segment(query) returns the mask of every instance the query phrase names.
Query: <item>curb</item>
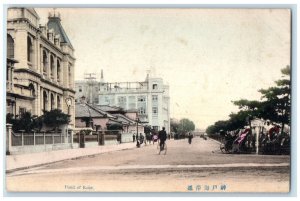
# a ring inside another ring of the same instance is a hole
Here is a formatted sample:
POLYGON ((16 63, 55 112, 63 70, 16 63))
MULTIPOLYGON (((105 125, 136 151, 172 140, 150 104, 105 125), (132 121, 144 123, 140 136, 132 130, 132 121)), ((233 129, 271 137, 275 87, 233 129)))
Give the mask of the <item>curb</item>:
MULTIPOLYGON (((100 153, 96 153, 80 156, 76 156, 68 158, 55 161, 49 162, 33 165, 21 167, 13 169, 8 170, 4 171, 7 173, 11 173, 17 171, 23 170, 31 168, 39 167, 40 166, 52 164, 63 161, 70 160, 75 160, 88 157, 99 155, 107 153, 115 152, 120 151, 128 150, 138 148, 135 146, 131 148, 125 148, 117 150, 112 150, 100 153)), ((145 146, 141 146, 140 148, 144 147, 145 146)))

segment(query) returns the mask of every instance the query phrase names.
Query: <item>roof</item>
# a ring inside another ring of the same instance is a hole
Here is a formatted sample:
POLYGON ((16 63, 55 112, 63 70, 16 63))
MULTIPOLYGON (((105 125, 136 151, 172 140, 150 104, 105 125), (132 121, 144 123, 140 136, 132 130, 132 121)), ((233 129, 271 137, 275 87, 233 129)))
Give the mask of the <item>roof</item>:
POLYGON ((76 103, 75 106, 75 118, 90 117, 109 118, 113 118, 113 116, 105 112, 95 108, 87 104, 83 103, 76 103))
POLYGON ((108 112, 112 112, 125 111, 120 107, 106 105, 97 105, 96 107, 104 111, 108 112))
POLYGON ((59 17, 55 16, 54 16, 47 18, 49 19, 47 25, 49 29, 53 29, 55 33, 60 35, 61 42, 65 43, 69 45, 70 45, 71 48, 74 49, 67 35, 60 22, 61 21, 59 17))
POLYGON ((135 124, 135 121, 122 114, 117 114, 113 115, 118 118, 116 119, 124 124, 135 124))
POLYGON ((122 126, 122 122, 116 120, 110 119, 109 120, 107 123, 108 125, 115 124, 121 124, 122 126))

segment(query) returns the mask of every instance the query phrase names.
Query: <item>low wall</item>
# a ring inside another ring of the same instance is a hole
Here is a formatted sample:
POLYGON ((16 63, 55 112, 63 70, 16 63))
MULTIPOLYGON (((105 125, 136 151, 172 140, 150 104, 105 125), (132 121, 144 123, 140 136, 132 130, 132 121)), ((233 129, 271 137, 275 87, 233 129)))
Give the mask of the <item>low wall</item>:
POLYGON ((133 142, 133 134, 131 133, 122 133, 121 136, 121 142, 124 143, 129 142, 133 142))
POLYGON ((48 144, 44 145, 26 146, 12 146, 10 152, 10 154, 21 154, 32 153, 43 152, 59 150, 68 149, 72 148, 72 146, 73 145, 65 143, 67 144, 48 144))

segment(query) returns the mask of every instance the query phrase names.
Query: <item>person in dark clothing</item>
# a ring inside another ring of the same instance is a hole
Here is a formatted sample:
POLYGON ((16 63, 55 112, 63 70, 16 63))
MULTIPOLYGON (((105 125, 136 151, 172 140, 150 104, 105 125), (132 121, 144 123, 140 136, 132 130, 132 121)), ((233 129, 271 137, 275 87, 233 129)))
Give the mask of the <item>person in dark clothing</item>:
POLYGON ((160 141, 160 147, 162 151, 164 149, 164 145, 167 138, 167 134, 165 130, 165 127, 163 127, 161 131, 159 131, 158 137, 160 141))
POLYGON ((135 135, 133 133, 133 142, 135 142, 135 135))

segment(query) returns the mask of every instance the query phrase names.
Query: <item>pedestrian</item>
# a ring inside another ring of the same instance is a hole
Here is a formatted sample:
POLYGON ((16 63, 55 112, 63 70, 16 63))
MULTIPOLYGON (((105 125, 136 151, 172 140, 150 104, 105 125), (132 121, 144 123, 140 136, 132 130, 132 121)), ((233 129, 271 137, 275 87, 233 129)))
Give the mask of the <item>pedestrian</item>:
POLYGON ((165 127, 162 127, 162 130, 159 131, 158 138, 160 141, 160 149, 163 150, 164 150, 164 148, 165 142, 167 138, 167 134, 165 130, 165 127))
POLYGON ((133 142, 135 142, 135 134, 133 132, 133 142))

